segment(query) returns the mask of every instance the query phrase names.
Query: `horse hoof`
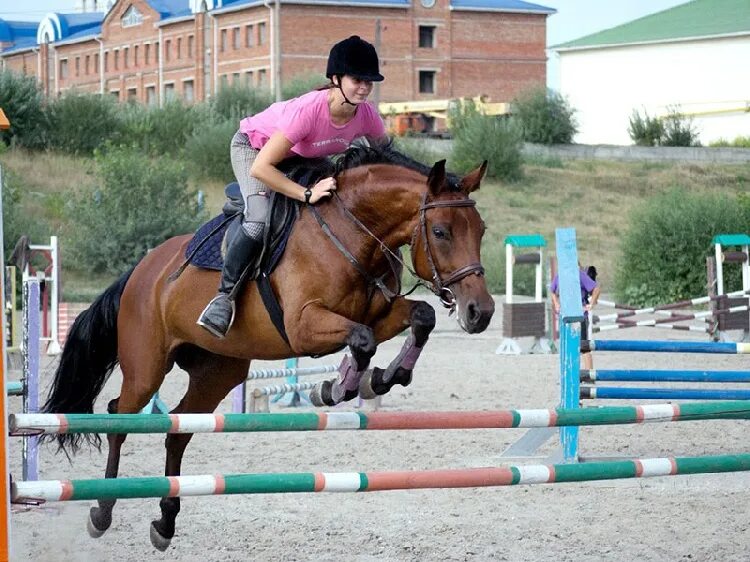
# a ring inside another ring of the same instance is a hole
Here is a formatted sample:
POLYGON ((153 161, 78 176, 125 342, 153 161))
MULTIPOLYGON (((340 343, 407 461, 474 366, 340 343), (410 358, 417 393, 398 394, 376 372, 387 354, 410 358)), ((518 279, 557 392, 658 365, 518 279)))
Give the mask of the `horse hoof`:
POLYGON ((317 407, 329 406, 334 406, 338 403, 332 398, 332 388, 333 384, 332 381, 324 381, 317 385, 310 391, 309 398, 312 404, 317 407))
POLYGON ((320 395, 320 385, 316 385, 313 389, 310 390, 309 394, 309 398, 312 405, 316 407, 321 407, 325 405, 322 400, 322 398, 320 395))
POLYGON ((153 546, 158 550, 163 552, 169 547, 171 542, 171 538, 167 538, 161 535, 157 529, 154 522, 152 522, 150 528, 150 540, 153 546))
POLYGON ((93 538, 101 538, 106 531, 108 528, 102 529, 97 528, 93 520, 94 514, 94 509, 97 508, 92 508, 86 525, 88 534, 93 538))

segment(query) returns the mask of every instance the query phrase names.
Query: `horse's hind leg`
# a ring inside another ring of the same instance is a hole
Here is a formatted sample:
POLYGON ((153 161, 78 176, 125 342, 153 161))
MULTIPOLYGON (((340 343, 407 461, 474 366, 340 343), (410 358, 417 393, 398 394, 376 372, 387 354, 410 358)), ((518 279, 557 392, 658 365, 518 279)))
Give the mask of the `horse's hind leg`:
MULTIPOLYGON (((163 380, 166 370, 165 362, 159 361, 152 357, 150 365, 138 364, 132 364, 126 360, 122 363, 123 381, 120 397, 110 401, 107 408, 109 413, 138 413, 148 402, 153 394, 157 391, 163 380), (150 378, 146 379, 137 386, 130 376, 131 373, 138 373, 143 376, 150 371, 154 375, 150 378)), ((91 507, 87 527, 90 537, 97 538, 102 536, 110 526, 112 522, 112 513, 116 500, 112 499, 98 500, 98 507, 91 507)), ((109 434, 107 438, 108 442, 108 457, 105 472, 105 478, 114 478, 118 477, 121 448, 128 434, 109 434)))
MULTIPOLYGON (((217 356, 198 349, 195 357, 178 359, 178 364, 189 372, 190 380, 186 394, 172 413, 212 413, 224 397, 236 386, 246 379, 250 361, 217 356)), ((151 543, 162 552, 168 547, 175 532, 175 522, 180 509, 180 497, 167 497, 160 500, 161 519, 152 521, 150 532, 151 543)), ((165 440, 166 454, 165 476, 179 476, 184 452, 194 434, 168 434, 165 440)))

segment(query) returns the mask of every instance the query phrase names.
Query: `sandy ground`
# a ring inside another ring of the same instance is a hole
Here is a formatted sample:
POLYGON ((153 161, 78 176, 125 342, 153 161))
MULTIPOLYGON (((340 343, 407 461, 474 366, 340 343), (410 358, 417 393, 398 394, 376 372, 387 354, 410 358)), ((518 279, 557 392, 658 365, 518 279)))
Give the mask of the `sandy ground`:
MULTIPOLYGON (((634 560, 746 561, 750 559, 749 482, 748 473, 501 488, 378 492, 370 494, 297 494, 184 498, 172 546, 161 554, 149 542, 149 523, 159 515, 158 499, 119 501, 111 529, 100 539, 91 539, 84 529, 90 502, 68 502, 15 512, 12 520, 13 560, 62 561, 154 560, 205 561, 440 561, 634 560)), ((197 435, 186 452, 183 474, 263 472, 361 471, 475 467, 540 462, 532 460, 511 463, 499 455, 523 434, 523 430, 274 433, 197 435)), ((442 309, 438 314, 438 326, 417 367, 412 386, 395 388, 383 401, 385 410, 483 410, 556 406, 558 393, 558 355, 499 356, 493 353, 502 339, 499 308, 491 327, 481 335, 467 336, 442 309)), ((747 421, 707 421, 660 425, 583 428, 583 454, 644 457, 747 452, 747 421)), ((743 356, 595 353, 596 368, 687 368, 742 369, 749 365, 743 356)), ((121 476, 163 475, 164 451, 161 435, 131 435, 123 448, 121 476)), ((41 478, 102 478, 107 455, 94 451, 77 455, 72 465, 50 448, 42 450, 41 478)), ((646 328, 605 333, 608 339, 703 339, 701 335, 646 328)), ((174 406, 185 389, 186 374, 174 371, 167 379, 161 397, 174 406)), ((373 364, 384 366, 396 354, 404 339, 398 338, 380 347, 373 364)), ((118 394, 120 376, 116 371, 96 405, 102 412, 108 400, 118 394)), ((20 475, 20 440, 12 441, 11 468, 20 475)), ((220 411, 230 411, 230 401, 225 399, 220 411)), ((17 399, 11 399, 11 411, 19 408, 17 399)), ((552 452, 553 442, 542 453, 552 452)))

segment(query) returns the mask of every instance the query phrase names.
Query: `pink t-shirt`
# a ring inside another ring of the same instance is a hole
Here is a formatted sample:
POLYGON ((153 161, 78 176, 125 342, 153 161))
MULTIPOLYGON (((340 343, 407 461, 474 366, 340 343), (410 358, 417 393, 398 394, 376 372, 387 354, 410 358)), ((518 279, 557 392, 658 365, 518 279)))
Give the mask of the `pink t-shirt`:
POLYGON ((353 118, 344 125, 336 125, 332 123, 328 103, 328 89, 311 92, 290 100, 274 103, 265 110, 253 116, 243 119, 240 124, 240 131, 248 136, 251 145, 257 149, 261 149, 275 131, 281 131, 288 140, 293 143, 292 152, 306 158, 324 157, 345 151, 354 139, 364 136, 380 138, 386 134, 384 124, 376 109, 369 103, 360 104, 353 118))

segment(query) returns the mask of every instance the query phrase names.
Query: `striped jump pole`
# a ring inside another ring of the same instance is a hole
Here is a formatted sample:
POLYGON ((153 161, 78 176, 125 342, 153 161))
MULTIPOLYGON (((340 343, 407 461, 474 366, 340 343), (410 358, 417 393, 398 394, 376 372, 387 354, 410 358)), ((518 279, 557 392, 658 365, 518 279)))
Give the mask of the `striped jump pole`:
POLYGON ((750 400, 750 390, 734 389, 657 388, 613 387, 603 387, 581 386, 580 391, 580 399, 643 399, 666 400, 680 399, 689 400, 750 400))
POLYGON ((614 382, 702 382, 709 383, 713 382, 720 383, 728 382, 739 383, 750 383, 750 371, 717 371, 695 370, 622 370, 613 369, 609 370, 580 370, 580 382, 595 382, 599 381, 614 382))
POLYGON ((720 342, 692 342, 670 341, 628 340, 582 340, 580 348, 582 352, 595 351, 622 351, 645 352, 667 352, 690 353, 723 354, 750 354, 750 343, 720 342))
POLYGON ((48 501, 67 501, 212 495, 327 492, 366 492, 415 489, 468 488, 594 481, 710 473, 750 471, 750 454, 737 454, 696 457, 656 458, 571 464, 538 465, 439 470, 381 472, 243 474, 74 480, 59 480, 28 482, 12 482, 11 487, 12 501, 22 501, 25 497, 48 501))
POLYGON ((688 325, 674 324, 652 320, 644 320, 637 323, 629 324, 602 324, 592 326, 592 332, 594 333, 638 327, 653 327, 653 328, 695 332, 704 333, 712 333, 711 327, 706 326, 688 325))
POLYGON ((640 308, 625 304, 621 304, 603 299, 598 299, 598 304, 602 306, 628 311, 624 316, 646 313, 651 313, 662 310, 668 310, 688 307, 697 305, 708 304, 709 302, 719 300, 722 296, 731 297, 739 297, 749 295, 750 291, 738 290, 724 295, 712 296, 706 296, 683 300, 672 303, 658 305, 651 307, 640 308))
POLYGON ((9 418, 11 432, 19 436, 29 432, 42 432, 46 434, 75 433, 195 433, 348 430, 426 430, 532 428, 649 423, 717 419, 750 419, 750 405, 742 400, 716 403, 694 403, 592 408, 446 412, 329 412, 230 414, 12 414, 9 418))
POLYGON ((334 365, 323 365, 318 366, 291 368, 263 369, 251 370, 246 380, 257 380, 298 376, 333 373, 338 371, 338 366, 334 365))

